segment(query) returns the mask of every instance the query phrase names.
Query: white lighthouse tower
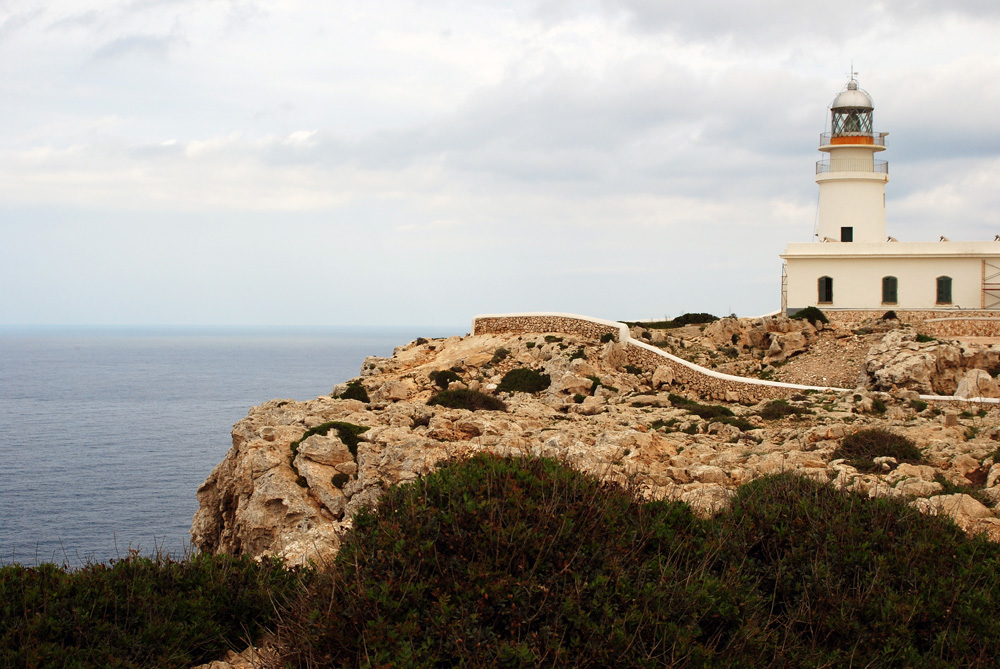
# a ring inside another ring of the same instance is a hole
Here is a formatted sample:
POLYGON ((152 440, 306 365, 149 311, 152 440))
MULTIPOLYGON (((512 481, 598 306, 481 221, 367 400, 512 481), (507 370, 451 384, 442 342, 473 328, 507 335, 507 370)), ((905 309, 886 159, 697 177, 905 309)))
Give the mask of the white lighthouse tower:
POLYGON ((821 135, 819 150, 828 153, 830 157, 816 162, 816 181, 819 186, 819 201, 816 234, 820 241, 859 242, 886 242, 885 213, 885 186, 888 181, 888 165, 886 161, 874 159, 875 154, 884 150, 887 133, 873 132, 873 103, 870 95, 858 86, 858 81, 852 77, 844 89, 838 94, 831 105, 831 118, 830 131, 821 135))
MULTIPOLYGON (((829 131, 821 135, 819 150, 829 155, 816 163, 816 181, 820 189, 814 241, 806 243, 790 243, 783 254, 782 309, 787 315, 812 305, 830 313, 870 311, 881 315, 892 309, 898 316, 950 317, 958 310, 978 310, 1000 319, 1000 234, 991 242, 954 242, 941 233, 938 241, 909 241, 886 236, 885 186, 888 181, 888 164, 874 156, 884 150, 886 133, 874 132, 872 119, 873 107, 871 95, 860 89, 854 75, 832 102, 829 131)), ((942 221, 943 233, 947 232, 948 221, 942 221)))

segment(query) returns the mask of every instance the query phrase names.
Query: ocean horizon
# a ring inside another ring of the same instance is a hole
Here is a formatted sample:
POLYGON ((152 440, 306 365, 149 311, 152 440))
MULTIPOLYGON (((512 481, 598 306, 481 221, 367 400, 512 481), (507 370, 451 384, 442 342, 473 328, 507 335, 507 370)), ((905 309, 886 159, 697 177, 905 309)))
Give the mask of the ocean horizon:
POLYGON ((231 447, 231 427, 254 406, 274 398, 304 400, 330 393, 334 385, 357 376, 365 356, 390 356, 393 348, 420 337, 442 337, 465 334, 469 326, 336 326, 0 326, 0 450, 5 464, 0 469, 0 564, 54 562, 72 567, 124 557, 132 549, 148 555, 160 550, 179 557, 190 552, 189 528, 197 507, 196 490, 231 447))

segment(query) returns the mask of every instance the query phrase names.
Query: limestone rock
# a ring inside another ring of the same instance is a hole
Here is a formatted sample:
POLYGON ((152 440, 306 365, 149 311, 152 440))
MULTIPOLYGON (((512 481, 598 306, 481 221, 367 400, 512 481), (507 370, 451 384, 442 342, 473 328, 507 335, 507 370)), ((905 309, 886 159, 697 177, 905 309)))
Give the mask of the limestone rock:
POLYGON ((652 385, 655 390, 663 386, 667 386, 673 383, 674 375, 672 367, 665 365, 660 365, 655 370, 652 377, 652 385))
MULTIPOLYGON (((842 396, 834 393, 806 394, 792 401, 813 411, 798 417, 765 421, 757 415, 764 402, 739 387, 715 386, 660 357, 641 357, 654 352, 588 336, 558 333, 563 342, 543 342, 544 334, 457 337, 398 347, 391 358, 367 358, 361 372, 373 403, 323 396, 307 401, 271 401, 254 408, 233 427, 232 447, 198 490, 199 509, 192 522, 192 540, 201 551, 281 556, 290 563, 331 560, 357 511, 375 504, 384 490, 433 472, 443 461, 483 452, 546 455, 608 480, 633 481, 644 496, 688 501, 703 516, 724 510, 737 487, 762 475, 790 472, 866 494, 906 497, 924 511, 954 513, 969 531, 1000 532, 1000 519, 975 499, 940 495, 939 475, 954 483, 968 483, 967 475, 986 482, 985 497, 1000 503, 1000 464, 988 459, 1000 438, 1000 410, 975 419, 978 435, 966 439, 967 425, 947 426, 929 411, 918 414, 909 404, 921 383, 934 388, 959 383, 969 369, 993 369, 990 352, 946 344, 917 342, 899 330, 888 333, 869 355, 870 377, 891 381, 897 369, 924 370, 926 377, 907 375, 893 393, 875 394, 865 387, 842 396), (543 368, 554 381, 548 391, 536 394, 516 393, 507 399, 508 412, 458 410, 426 405, 432 390, 427 380, 431 371, 459 367, 465 384, 490 394, 507 371, 517 367, 543 368), (926 455, 926 463, 911 465, 881 457, 877 471, 862 474, 843 460, 830 460, 844 436, 862 427, 887 426, 912 438, 926 455), (756 428, 746 431, 715 419, 703 419, 670 402, 667 390, 707 403, 730 401, 729 408, 756 428), (334 432, 304 439, 293 456, 291 446, 308 428, 336 420, 368 427, 354 455, 334 432), (864 413, 876 396, 889 407, 884 414, 864 413), (630 363, 649 371, 636 376, 623 370, 630 363), (567 352, 581 348, 589 355, 570 361, 567 352), (501 347, 512 353, 498 362, 492 353, 501 347), (578 404, 572 400, 577 393, 586 397, 578 404)), ((685 341, 692 358, 709 349, 739 348, 788 354, 817 336, 812 326, 783 319, 727 319, 722 325, 688 329, 685 341)), ((682 334, 656 333, 679 344, 682 334)))
POLYGON ((554 392, 565 393, 572 395, 579 394, 589 394, 594 383, 591 379, 581 377, 571 373, 565 373, 558 381, 553 383, 551 387, 554 392))
POLYGON ((324 436, 316 434, 301 442, 298 448, 298 457, 307 458, 319 464, 333 466, 346 462, 354 462, 354 457, 344 443, 336 436, 324 436))
POLYGON ((964 374, 959 381, 954 394, 957 396, 967 398, 995 398, 1000 397, 1000 385, 985 371, 981 369, 971 369, 964 374))

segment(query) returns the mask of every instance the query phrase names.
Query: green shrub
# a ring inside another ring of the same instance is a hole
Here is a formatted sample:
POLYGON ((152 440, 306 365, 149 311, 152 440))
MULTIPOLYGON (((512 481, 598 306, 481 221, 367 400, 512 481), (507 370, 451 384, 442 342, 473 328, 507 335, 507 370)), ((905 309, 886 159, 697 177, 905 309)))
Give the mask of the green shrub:
POLYGON ((529 341, 524 345, 529 349, 533 348, 538 344, 534 341, 529 341))
POLYGON ((580 404, 584 402, 586 398, 586 396, 578 393, 573 396, 574 403, 580 404))
POLYGON ((460 376, 453 370, 448 369, 446 370, 439 370, 433 371, 429 374, 429 378, 432 383, 442 389, 446 390, 452 382, 461 382, 462 380, 460 376))
POLYGON ((606 343, 614 341, 617 341, 617 333, 613 332, 607 332, 601 336, 600 341, 602 343, 606 343))
POLYGON ((639 376, 644 374, 644 370, 641 367, 634 365, 629 364, 624 367, 625 371, 630 374, 639 376))
POLYGON ((668 399, 673 405, 686 410, 690 413, 694 414, 706 420, 715 420, 726 417, 732 417, 736 415, 729 409, 720 405, 705 405, 675 394, 669 394, 668 399))
POLYGON ((827 316, 818 308, 810 306, 800 310, 790 317, 793 319, 807 320, 814 325, 821 323, 825 324, 829 323, 827 316))
POLYGON ((515 368, 505 374, 497 388, 498 392, 523 392, 532 394, 540 392, 548 388, 551 384, 551 376, 529 368, 515 368))
POLYGON ((543 340, 547 343, 562 342, 563 338, 558 336, 552 335, 545 335, 543 340))
POLYGON ((917 333, 915 337, 915 342, 926 343, 939 341, 937 339, 931 336, 921 333, 917 333))
POLYGON ((719 320, 716 316, 706 313, 686 313, 676 318, 660 321, 647 321, 633 322, 621 321, 631 328, 636 326, 648 329, 670 329, 682 327, 686 325, 703 324, 709 323, 719 320))
POLYGON ((762 418, 769 420, 780 419, 792 415, 812 414, 810 410, 790 404, 787 400, 777 399, 769 402, 762 408, 759 414, 762 418))
POLYGON ((443 390, 431 397, 428 401, 428 405, 442 406, 447 408, 466 409, 472 411, 482 410, 497 411, 506 411, 506 404, 499 399, 479 392, 467 389, 458 389, 454 390, 443 390))
POLYGON ((697 519, 686 506, 675 502, 638 503, 631 493, 547 460, 506 459, 482 453, 463 463, 452 463, 414 483, 387 491, 374 511, 360 511, 337 559, 334 572, 318 579, 284 617, 277 637, 286 651, 280 661, 287 666, 306 666, 314 657, 327 666, 659 666, 710 661, 728 643, 742 613, 737 604, 742 580, 737 570, 709 570, 714 550, 706 523, 697 519))
POLYGON ((898 320, 898 316, 894 310, 886 311, 880 319, 884 321, 889 320, 898 320))
POLYGON ((872 471, 876 468, 873 459, 877 457, 893 457, 899 462, 915 464, 923 460, 922 454, 911 439, 887 429, 875 427, 863 429, 845 437, 836 451, 832 455, 833 459, 844 458, 860 471, 872 471))
POLYGON ((336 431, 341 442, 347 446, 352 455, 356 458, 358 446, 360 439, 359 435, 368 430, 368 427, 339 421, 330 421, 306 430, 300 438, 290 443, 290 447, 293 458, 297 453, 300 444, 313 435, 320 435, 325 436, 332 430, 336 431))
POLYGON ((186 667, 218 659, 230 648, 243 648, 274 623, 274 603, 290 599, 310 572, 286 569, 276 557, 258 561, 245 556, 198 554, 179 562, 165 556, 145 557, 133 551, 126 558, 107 564, 89 564, 74 571, 51 564, 30 567, 10 565, 0 567, 0 667, 186 667))
POLYGON ((878 398, 873 398, 872 403, 872 411, 875 413, 882 414, 887 411, 887 406, 884 401, 878 398))
POLYGON ((916 400, 911 400, 908 405, 917 412, 922 412, 928 407, 928 403, 924 401, 918 399, 916 400))
POLYGON ((511 352, 507 349, 502 347, 495 350, 491 363, 492 364, 498 364, 509 356, 511 352))
MULTIPOLYGON (((757 429, 757 427, 744 418, 737 417, 730 409, 720 405, 704 405, 679 395, 669 394, 668 398, 673 405, 710 422, 719 422, 736 427, 742 431, 757 429)), ((697 430, 697 425, 691 425, 687 431, 692 434, 697 430)), ((635 401, 631 405, 636 406, 635 401)))
POLYGON ((719 320, 718 317, 708 313, 701 312, 697 313, 686 313, 673 319, 672 318, 673 327, 680 327, 685 325, 702 324, 707 324, 719 320))
POLYGON ((1000 547, 981 538, 969 539, 949 518, 922 515, 903 500, 845 493, 792 474, 755 480, 739 489, 729 510, 720 521, 731 534, 729 559, 754 583, 766 609, 748 612, 748 624, 759 623, 763 645, 750 665, 805 667, 828 666, 937 667, 994 665, 1000 634, 1000 624, 983 616, 1000 602, 1000 547))
POLYGON ((569 355, 569 360, 571 361, 577 359, 585 359, 587 358, 584 347, 578 347, 574 352, 569 355))
POLYGON ((364 386, 357 379, 348 383, 346 390, 340 395, 340 399, 349 399, 361 401, 365 403, 370 403, 370 399, 364 386))
POLYGON ((360 512, 331 571, 308 583, 301 597, 282 613, 277 635, 281 666, 837 666, 993 666, 1000 633, 1000 547, 981 538, 968 538, 949 518, 924 516, 901 500, 846 493, 793 474, 765 477, 740 487, 728 510, 711 522, 697 520, 686 506, 673 502, 639 502, 632 490, 601 482, 551 461, 480 454, 466 461, 448 463, 423 479, 386 491, 375 509, 360 512))

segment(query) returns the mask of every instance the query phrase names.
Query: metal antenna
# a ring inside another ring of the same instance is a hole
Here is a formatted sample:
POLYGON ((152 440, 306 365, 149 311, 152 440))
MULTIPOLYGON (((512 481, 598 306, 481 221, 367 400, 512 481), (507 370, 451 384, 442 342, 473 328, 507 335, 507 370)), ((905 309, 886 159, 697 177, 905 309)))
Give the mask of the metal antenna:
POLYGON ((849 76, 851 81, 856 81, 856 78, 859 73, 855 71, 854 72, 853 63, 853 58, 851 61, 849 76))

